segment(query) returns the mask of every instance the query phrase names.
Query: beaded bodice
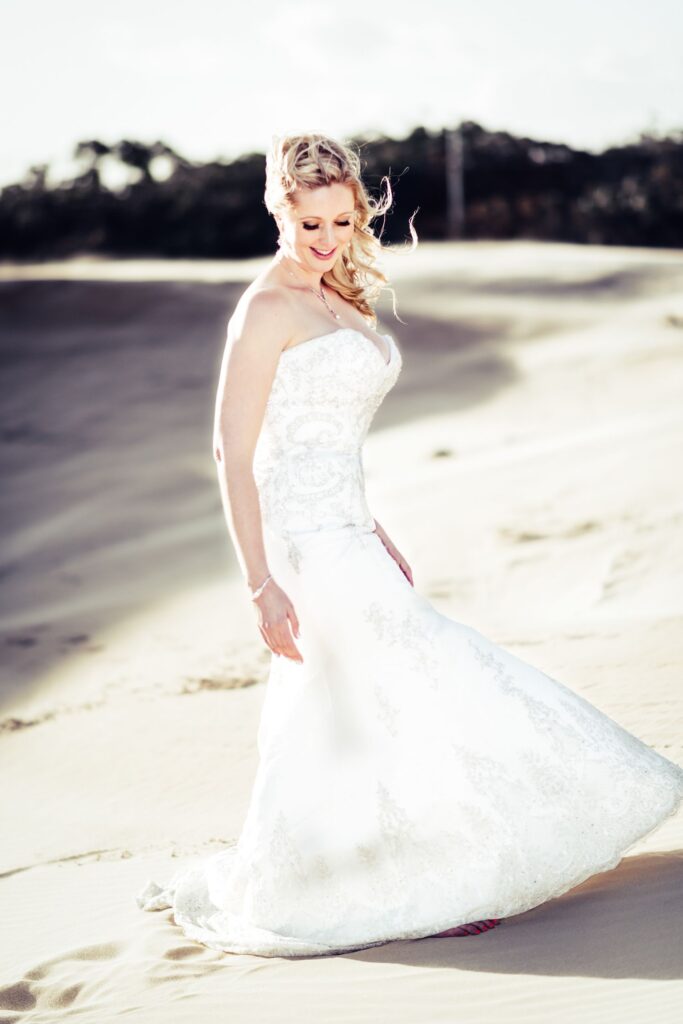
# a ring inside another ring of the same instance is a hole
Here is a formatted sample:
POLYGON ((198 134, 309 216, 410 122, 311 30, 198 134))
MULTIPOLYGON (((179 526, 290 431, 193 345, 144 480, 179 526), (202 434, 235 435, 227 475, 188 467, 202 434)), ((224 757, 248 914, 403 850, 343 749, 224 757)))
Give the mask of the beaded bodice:
POLYGON ((278 362, 254 456, 253 471, 259 494, 263 524, 277 534, 353 524, 373 526, 365 495, 362 446, 377 408, 398 378, 402 365, 402 357, 391 335, 383 335, 389 346, 388 362, 376 343, 355 328, 341 328, 283 350, 278 362))

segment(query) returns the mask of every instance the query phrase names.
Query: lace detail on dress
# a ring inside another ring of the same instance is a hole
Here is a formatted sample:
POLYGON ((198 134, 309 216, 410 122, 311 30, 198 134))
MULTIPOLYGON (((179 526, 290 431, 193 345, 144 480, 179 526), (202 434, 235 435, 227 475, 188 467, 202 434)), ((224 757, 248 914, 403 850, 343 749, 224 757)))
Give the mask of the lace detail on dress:
POLYGON ((411 823, 409 817, 397 801, 390 794, 387 788, 382 782, 378 781, 377 785, 378 799, 378 817, 383 846, 388 856, 399 858, 401 854, 405 843, 411 833, 411 823))
POLYGON ((397 718, 399 714, 399 709, 397 705, 390 700, 386 693, 386 686, 384 682, 376 679, 373 685, 373 691, 378 707, 378 717, 385 727, 387 731, 392 737, 396 737, 398 733, 397 726, 397 718))
POLYGON ((547 703, 534 697, 528 689, 517 683, 513 674, 500 657, 493 653, 490 647, 485 650, 473 639, 469 638, 468 642, 473 649, 476 659, 485 670, 491 674, 498 684, 501 692, 519 701, 524 705, 530 719, 539 730, 546 730, 552 725, 569 736, 576 736, 576 731, 570 723, 553 713, 547 703))
POLYGON ((403 610, 384 608, 376 600, 365 607, 362 613, 364 617, 372 626, 377 638, 391 646, 398 646, 408 657, 408 663, 434 690, 439 688, 439 662, 432 652, 433 635, 438 624, 436 617, 427 618, 418 611, 403 610))
POLYGON ((298 531, 354 524, 367 526, 373 523, 365 498, 365 485, 361 449, 373 417, 384 396, 398 378, 402 365, 401 355, 390 335, 385 335, 392 356, 387 366, 373 343, 357 330, 345 328, 300 344, 281 354, 267 405, 254 457, 254 474, 258 489, 263 523, 276 534, 285 535, 298 531))
POLYGON ((290 533, 285 533, 284 535, 287 546, 287 555, 290 565, 294 568, 295 572, 299 573, 301 569, 302 559, 302 552, 300 547, 298 547, 290 533))

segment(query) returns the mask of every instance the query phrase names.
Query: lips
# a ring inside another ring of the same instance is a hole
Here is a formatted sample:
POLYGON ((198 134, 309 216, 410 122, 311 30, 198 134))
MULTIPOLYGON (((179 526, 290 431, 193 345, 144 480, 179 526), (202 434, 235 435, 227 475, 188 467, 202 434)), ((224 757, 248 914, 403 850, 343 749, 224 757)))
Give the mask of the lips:
POLYGON ((324 259, 328 259, 332 257, 336 251, 336 247, 329 251, 324 253, 312 247, 310 248, 318 258, 324 259))

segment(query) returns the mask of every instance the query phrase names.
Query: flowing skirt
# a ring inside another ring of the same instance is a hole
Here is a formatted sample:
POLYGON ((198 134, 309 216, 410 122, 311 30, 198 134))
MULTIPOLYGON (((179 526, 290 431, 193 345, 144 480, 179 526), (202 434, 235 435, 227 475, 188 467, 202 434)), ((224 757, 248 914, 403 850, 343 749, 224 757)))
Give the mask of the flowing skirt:
POLYGON ((236 845, 181 869, 163 886, 150 880, 135 899, 143 910, 173 909, 174 921, 192 938, 214 949, 265 956, 325 955, 426 936, 473 920, 517 915, 569 890, 593 874, 615 868, 627 850, 679 809, 683 796, 683 768, 659 754, 575 692, 469 627, 440 613, 411 585, 371 528, 357 525, 280 536, 263 529, 270 571, 294 603, 300 624, 302 664, 273 654, 257 736, 259 761, 246 819, 236 845))

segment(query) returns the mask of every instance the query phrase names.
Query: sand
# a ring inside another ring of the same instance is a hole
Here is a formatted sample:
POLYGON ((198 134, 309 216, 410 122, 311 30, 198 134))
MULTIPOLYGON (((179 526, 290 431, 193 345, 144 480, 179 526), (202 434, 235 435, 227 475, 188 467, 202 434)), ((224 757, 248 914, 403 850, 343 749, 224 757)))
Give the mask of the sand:
MULTIPOLYGON (((239 834, 257 764, 255 738, 269 660, 225 529, 211 448, 214 387, 228 317, 236 298, 265 262, 80 261, 0 267, 0 321, 5 389, 2 411, 3 547, 0 894, 3 912, 0 958, 0 1022, 216 1021, 415 1022, 675 1021, 683 1005, 683 815, 678 814, 627 854, 617 867, 481 936, 399 942, 336 957, 296 960, 222 954, 186 940, 168 912, 146 914, 133 898, 147 877, 165 878, 185 861, 233 842, 239 834)), ((388 294, 380 303, 381 329, 392 332, 403 352, 404 371, 376 417, 364 452, 370 508, 411 564, 415 585, 444 613, 473 626, 582 694, 667 757, 683 765, 683 543, 683 251, 483 242, 421 245, 416 254, 387 257, 403 324, 394 319, 388 294)))

